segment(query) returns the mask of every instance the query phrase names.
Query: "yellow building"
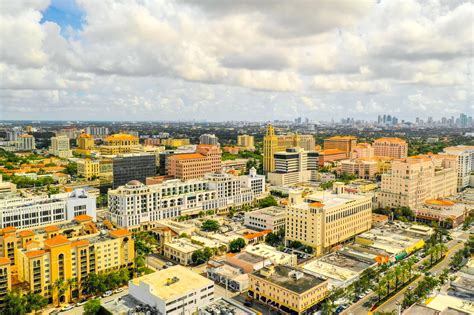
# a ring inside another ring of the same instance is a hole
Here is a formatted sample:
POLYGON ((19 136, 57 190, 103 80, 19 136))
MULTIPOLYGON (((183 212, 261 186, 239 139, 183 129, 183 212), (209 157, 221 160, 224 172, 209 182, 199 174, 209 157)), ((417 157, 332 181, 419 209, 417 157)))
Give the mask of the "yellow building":
POLYGON ((11 290, 11 270, 10 261, 8 258, 4 257, 0 257, 0 310, 4 305, 4 301, 8 291, 11 290))
POLYGON ((295 268, 287 266, 278 265, 265 267, 253 273, 249 273, 249 289, 248 293, 251 298, 272 306, 274 308, 287 314, 297 314, 310 313, 315 305, 322 301, 328 294, 328 280, 313 275, 295 268))
POLYGON ((99 148, 102 155, 115 155, 125 153, 130 153, 134 150, 136 150, 140 147, 138 137, 128 134, 115 134, 109 136, 104 139, 105 144, 99 148))
POLYGON ((337 149, 345 152, 346 153, 346 157, 351 157, 352 153, 356 147, 357 142, 357 138, 352 136, 334 136, 324 140, 324 150, 331 149, 337 149))
POLYGON ((341 183, 334 183, 334 188, 333 193, 325 192, 320 192, 303 197, 301 191, 290 192, 289 201, 287 208, 287 213, 285 230, 286 234, 286 242, 297 241, 314 248, 316 255, 320 255, 328 251, 334 246, 350 239, 356 235, 370 229, 372 220, 372 196, 349 194, 344 193, 344 185, 341 183))
POLYGON ((92 160, 88 158, 84 159, 81 159, 77 161, 77 170, 78 176, 81 176, 88 180, 92 179, 93 178, 99 177, 100 173, 100 162, 95 160, 92 160))
MULTIPOLYGON (((268 125, 265 135, 263 139, 263 168, 265 173, 274 172, 275 168, 275 163, 274 154, 277 152, 284 151, 288 148, 293 147, 301 147, 302 143, 301 136, 297 134, 279 135, 275 135, 275 130, 272 125, 268 125)), ((304 144, 306 144, 307 136, 304 136, 304 144)))
POLYGON ((76 153, 87 156, 90 155, 94 147, 94 139, 92 135, 84 133, 82 133, 77 139, 77 147, 75 151, 76 153))
POLYGON ((62 235, 57 235, 42 242, 32 241, 27 243, 25 248, 18 249, 17 261, 18 281, 27 283, 30 291, 46 296, 51 296, 53 304, 70 302, 70 297, 78 297, 82 294, 79 289, 80 285, 72 287, 66 286, 63 294, 59 296, 59 290, 54 285, 58 279, 67 283, 69 279, 76 279, 78 285, 90 273, 104 273, 132 267, 134 259, 134 242, 129 231, 125 230, 115 230, 106 235, 100 235, 77 240, 71 240, 62 235))
POLYGON ((238 134, 237 145, 245 149, 246 150, 253 150, 255 149, 254 140, 254 136, 246 135, 239 135, 238 134))

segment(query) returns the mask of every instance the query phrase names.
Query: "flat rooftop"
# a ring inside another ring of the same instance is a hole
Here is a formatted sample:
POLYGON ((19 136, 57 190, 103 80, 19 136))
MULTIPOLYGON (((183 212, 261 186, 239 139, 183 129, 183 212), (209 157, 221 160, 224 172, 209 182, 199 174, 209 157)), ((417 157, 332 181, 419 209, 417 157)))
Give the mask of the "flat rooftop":
POLYGON ((171 242, 165 243, 165 245, 170 247, 181 252, 184 252, 188 253, 193 252, 202 248, 202 246, 198 245, 192 244, 190 240, 186 238, 182 238, 174 240, 171 242))
POLYGON ((241 252, 234 256, 234 258, 238 259, 245 262, 252 264, 256 264, 265 260, 266 259, 262 257, 251 253, 245 252, 241 252))
POLYGON ((268 207, 260 209, 245 213, 245 216, 255 216, 267 218, 271 217, 280 216, 285 216, 285 208, 276 206, 270 206, 272 207, 268 207))
MULTIPOLYGON (((324 208, 331 208, 341 206, 353 201, 356 201, 366 199, 370 199, 371 197, 365 195, 347 194, 334 194, 330 192, 325 191, 323 192, 316 192, 306 196, 306 200, 313 202, 319 202, 323 204, 324 208)), ((309 207, 309 203, 299 203, 297 207, 309 207)))
POLYGON ((274 267, 274 271, 271 275, 266 277, 261 274, 262 270, 267 269, 267 267, 258 271, 253 273, 252 275, 271 282, 284 288, 299 294, 303 293, 325 282, 326 280, 321 278, 299 270, 286 266, 282 265, 278 265, 274 267), (290 272, 295 271, 302 273, 302 278, 296 279, 290 276, 290 272))
POLYGON ((202 306, 198 308, 199 314, 210 315, 217 314, 217 310, 222 314, 245 315, 255 315, 260 314, 255 311, 240 304, 236 302, 231 299, 224 298, 220 298, 206 305, 202 306))
POLYGON ((173 300, 195 290, 202 288, 202 287, 214 285, 214 282, 182 266, 177 265, 164 270, 158 271, 129 281, 137 286, 144 284, 149 285, 154 295, 165 301, 173 300), (177 281, 170 283, 168 279, 176 278, 177 281))

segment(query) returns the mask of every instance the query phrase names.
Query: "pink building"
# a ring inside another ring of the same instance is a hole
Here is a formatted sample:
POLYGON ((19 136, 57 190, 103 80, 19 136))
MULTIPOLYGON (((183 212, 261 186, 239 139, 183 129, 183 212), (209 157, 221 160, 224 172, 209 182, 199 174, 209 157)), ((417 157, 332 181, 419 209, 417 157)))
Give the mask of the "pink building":
POLYGON ((377 162, 368 160, 356 159, 352 160, 345 160, 341 162, 341 167, 342 167, 341 171, 344 173, 351 174, 363 179, 374 179, 377 172, 377 162))
POLYGON ((372 158, 374 155, 374 148, 368 143, 359 143, 354 147, 353 151, 352 158, 356 158, 354 159, 361 158, 372 158))
POLYGON ((169 157, 168 162, 168 175, 177 178, 184 180, 199 178, 203 177, 205 174, 217 172, 222 170, 221 158, 222 152, 218 146, 201 144, 203 145, 198 145, 195 153, 185 154, 179 154, 169 157))
POLYGON ((399 138, 380 138, 375 140, 373 144, 375 156, 390 157, 396 158, 398 159, 402 158, 406 158, 408 153, 408 145, 406 141, 399 138))

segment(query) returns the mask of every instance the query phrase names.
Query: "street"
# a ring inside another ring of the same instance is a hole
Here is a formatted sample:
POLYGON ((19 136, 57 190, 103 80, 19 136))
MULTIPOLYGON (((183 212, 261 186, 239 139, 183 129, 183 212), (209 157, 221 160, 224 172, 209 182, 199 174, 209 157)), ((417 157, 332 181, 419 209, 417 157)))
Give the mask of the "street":
MULTIPOLYGON (((118 298, 128 294, 128 288, 125 288, 124 291, 123 291, 119 293, 115 293, 108 297, 102 298, 100 298, 101 302, 101 305, 103 305, 107 303, 115 300, 118 299, 118 298)), ((76 307, 73 309, 68 311, 62 312, 61 313, 61 314, 70 315, 82 315, 84 310, 82 305, 78 307, 76 307)))

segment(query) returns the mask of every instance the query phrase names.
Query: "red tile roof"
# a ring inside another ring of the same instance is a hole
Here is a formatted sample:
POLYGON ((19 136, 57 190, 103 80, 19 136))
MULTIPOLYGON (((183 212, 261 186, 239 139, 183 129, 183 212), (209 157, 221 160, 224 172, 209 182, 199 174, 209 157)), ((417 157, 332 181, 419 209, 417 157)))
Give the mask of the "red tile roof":
POLYGON ((44 242, 45 245, 49 247, 53 247, 63 245, 70 243, 71 243, 66 237, 61 235, 58 235, 54 237, 46 240, 44 242))
POLYGON ((131 235, 131 232, 126 229, 117 229, 119 230, 114 230, 110 232, 110 235, 116 237, 122 237, 131 235))

